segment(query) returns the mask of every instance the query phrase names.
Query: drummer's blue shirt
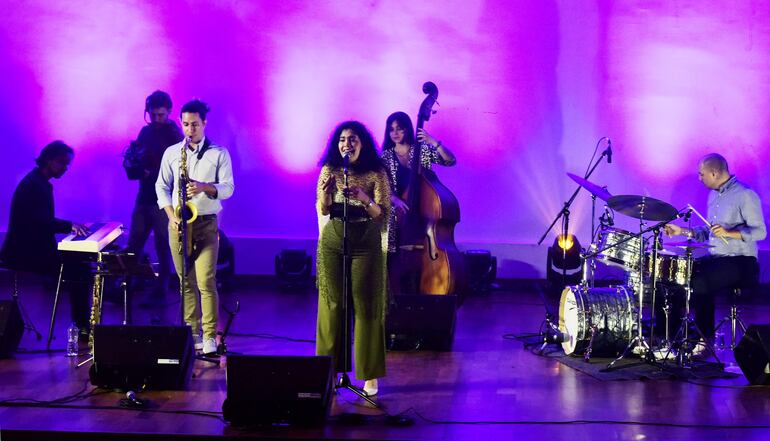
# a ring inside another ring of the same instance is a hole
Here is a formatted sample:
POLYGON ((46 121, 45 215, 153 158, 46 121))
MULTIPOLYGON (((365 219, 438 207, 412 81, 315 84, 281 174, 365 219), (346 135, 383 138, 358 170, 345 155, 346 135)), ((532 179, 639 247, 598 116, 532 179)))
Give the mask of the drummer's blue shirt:
POLYGON ((758 257, 757 242, 766 238, 766 229, 760 200, 756 192, 737 180, 734 175, 718 189, 710 192, 708 198, 708 221, 712 224, 718 224, 729 230, 738 230, 741 234, 741 239, 726 238, 728 243, 710 233, 710 228, 703 226, 693 228, 694 239, 702 242, 708 240, 711 246, 710 254, 714 256, 749 256, 758 257))

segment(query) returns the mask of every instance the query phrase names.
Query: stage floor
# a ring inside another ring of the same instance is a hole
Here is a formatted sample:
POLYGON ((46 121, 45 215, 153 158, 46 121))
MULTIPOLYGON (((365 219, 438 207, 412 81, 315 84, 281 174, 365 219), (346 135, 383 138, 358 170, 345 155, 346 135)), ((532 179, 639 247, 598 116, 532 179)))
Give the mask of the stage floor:
MULTIPOLYGON (((247 431, 231 428, 222 420, 221 407, 226 394, 224 358, 221 367, 196 360, 188 391, 145 391, 138 395, 151 404, 147 410, 128 410, 118 406, 122 393, 98 390, 77 401, 54 400, 95 389, 88 383, 88 372, 63 354, 69 315, 66 298, 58 315, 53 352, 44 352, 52 296, 35 285, 23 284, 20 298, 44 338, 38 342, 30 331, 25 334, 18 353, 11 359, 0 360, 0 439, 188 439, 243 437, 278 439, 470 440, 537 439, 604 440, 685 439, 757 440, 770 438, 770 387, 750 386, 742 374, 731 379, 699 380, 602 381, 547 357, 536 355, 505 335, 537 331, 545 312, 535 288, 524 286, 468 299, 458 312, 453 351, 388 352, 387 361, 388 376, 380 381, 380 392, 376 399, 383 410, 373 409, 346 390, 335 396, 330 422, 319 428, 275 428, 247 431), (384 413, 406 415, 415 421, 410 427, 388 426, 384 413), (368 416, 348 425, 338 417, 341 413, 357 413, 368 416), (39 400, 39 404, 20 399, 39 400)), ((222 296, 221 305, 232 307, 237 299, 242 307, 233 324, 228 342, 230 351, 258 355, 314 355, 316 293, 282 293, 273 288, 248 284, 222 296)), ((148 309, 134 308, 134 324, 176 324, 178 305, 172 292, 168 293, 169 304, 148 309)), ((756 303, 742 308, 746 323, 770 323, 770 306, 756 303)), ((118 324, 122 313, 120 305, 106 303, 103 322, 118 324)), ((10 299, 10 283, 7 274, 2 276, 0 299, 10 299)), ((720 352, 728 362, 732 360, 728 350, 720 352)), ((717 318, 724 314, 724 305, 720 305, 717 318)))

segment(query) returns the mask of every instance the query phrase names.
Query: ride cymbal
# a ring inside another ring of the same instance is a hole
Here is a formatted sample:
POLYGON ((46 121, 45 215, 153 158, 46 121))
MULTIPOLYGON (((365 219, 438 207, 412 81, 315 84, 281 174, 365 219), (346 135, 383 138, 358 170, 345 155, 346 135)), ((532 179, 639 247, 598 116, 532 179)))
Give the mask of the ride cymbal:
POLYGON ((671 204, 651 197, 634 195, 620 195, 612 196, 608 201, 608 206, 613 210, 634 218, 658 221, 667 221, 672 220, 677 217, 678 212, 671 204))

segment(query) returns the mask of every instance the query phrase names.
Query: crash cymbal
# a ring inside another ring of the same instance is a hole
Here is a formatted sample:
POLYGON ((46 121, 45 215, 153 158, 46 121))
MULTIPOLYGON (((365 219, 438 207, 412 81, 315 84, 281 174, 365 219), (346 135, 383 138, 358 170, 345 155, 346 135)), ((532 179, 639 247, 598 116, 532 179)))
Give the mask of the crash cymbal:
POLYGON ((608 204, 611 209, 634 218, 658 221, 668 221, 674 219, 678 213, 674 207, 666 202, 651 197, 632 195, 620 195, 613 196, 608 200, 608 204))
POLYGON ((571 173, 566 173, 570 178, 588 191, 593 195, 607 202, 612 196, 606 189, 585 179, 571 173))
POLYGON ((672 242, 665 243, 663 247, 668 247, 689 248, 693 249, 698 248, 710 248, 715 246, 708 243, 693 241, 689 240, 686 241, 672 242))

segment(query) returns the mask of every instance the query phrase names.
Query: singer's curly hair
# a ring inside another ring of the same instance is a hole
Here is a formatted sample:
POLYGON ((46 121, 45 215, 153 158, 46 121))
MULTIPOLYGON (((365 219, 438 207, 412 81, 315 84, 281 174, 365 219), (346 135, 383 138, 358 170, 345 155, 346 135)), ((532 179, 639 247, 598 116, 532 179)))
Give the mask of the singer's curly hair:
POLYGON ((326 152, 319 165, 329 165, 333 167, 343 167, 343 159, 340 153, 338 146, 341 135, 344 130, 350 129, 358 136, 361 142, 361 150, 358 159, 355 163, 350 165, 350 169, 355 172, 361 173, 371 171, 377 171, 385 169, 380 159, 374 139, 370 132, 365 125, 357 121, 346 121, 339 124, 334 130, 328 141, 326 152))
POLYGON ((204 102, 198 99, 193 100, 189 101, 183 105, 180 112, 180 116, 185 113, 198 113, 202 121, 206 121, 207 114, 210 110, 210 107, 204 102))
POLYGON ((414 128, 410 117, 405 112, 399 111, 391 114, 386 121, 385 132, 382 144, 382 150, 384 151, 389 149, 393 149, 395 145, 390 136, 390 129, 393 122, 396 121, 400 127, 404 130, 404 138, 403 142, 408 145, 411 145, 415 143, 414 132, 414 128))

